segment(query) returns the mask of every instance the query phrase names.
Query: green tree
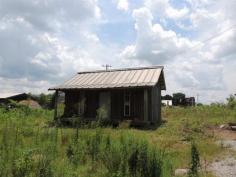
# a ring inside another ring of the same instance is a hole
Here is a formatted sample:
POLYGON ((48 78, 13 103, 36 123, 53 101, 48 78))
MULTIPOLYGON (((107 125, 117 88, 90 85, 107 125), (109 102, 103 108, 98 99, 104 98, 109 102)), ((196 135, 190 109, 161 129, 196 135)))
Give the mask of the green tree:
POLYGON ((183 105, 184 103, 185 98, 185 94, 183 93, 179 93, 181 92, 177 93, 174 93, 173 96, 173 104, 174 106, 183 105))
POLYGON ((55 94, 56 93, 50 94, 46 94, 42 93, 38 95, 31 95, 32 99, 38 102, 43 108, 48 109, 52 109, 54 108, 55 94))
POLYGON ((231 94, 229 97, 228 99, 227 97, 227 106, 231 109, 232 109, 236 108, 236 100, 235 96, 231 94))

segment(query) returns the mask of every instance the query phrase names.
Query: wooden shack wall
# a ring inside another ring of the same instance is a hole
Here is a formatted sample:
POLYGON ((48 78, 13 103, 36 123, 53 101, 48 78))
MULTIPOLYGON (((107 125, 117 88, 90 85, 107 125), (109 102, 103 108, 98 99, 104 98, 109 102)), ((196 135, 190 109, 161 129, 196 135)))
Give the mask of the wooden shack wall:
MULTIPOLYGON (((84 118, 94 119, 95 118, 97 113, 97 109, 99 108, 99 94, 102 92, 107 91, 111 93, 111 119, 114 120, 123 120, 127 119, 134 120, 138 120, 143 121, 144 119, 144 90, 143 88, 139 88, 137 89, 124 89, 102 90, 85 90, 81 91, 79 90, 75 90, 65 91, 65 102, 64 117, 71 117, 77 115, 78 115, 78 104, 80 97, 80 93, 84 92, 83 93, 85 97, 84 112, 84 118), (130 92, 131 96, 131 103, 130 116, 124 116, 124 93, 126 92, 130 92)), ((148 112, 151 111, 150 109, 148 112)))
POLYGON ((78 103, 79 95, 79 91, 65 91, 65 104, 64 113, 64 117, 71 117, 77 114, 78 112, 78 108, 77 110, 76 104, 78 103))
POLYGON ((157 103, 156 107, 157 105, 157 121, 159 124, 162 120, 161 109, 161 85, 162 84, 158 83, 156 88, 157 100, 156 98, 157 103))
POLYGON ((150 114, 150 121, 154 123, 157 123, 161 121, 161 91, 160 84, 158 84, 152 88, 150 92, 151 93, 150 104, 151 111, 150 112, 151 116, 150 114))
POLYGON ((124 101, 123 91, 121 90, 114 90, 112 91, 111 92, 111 119, 116 121, 121 120, 122 120, 123 116, 124 104, 123 105, 124 101))
POLYGON ((91 90, 88 90, 90 91, 85 91, 85 112, 84 117, 90 119, 95 119, 97 114, 97 110, 99 107, 99 91, 93 90, 95 91, 91 90))
POLYGON ((136 120, 143 120, 144 113, 143 106, 143 89, 120 89, 116 90, 112 90, 111 93, 111 119, 116 120, 123 120, 127 119, 136 120), (130 92, 131 96, 130 101, 131 99, 130 108, 130 116, 124 116, 124 96, 125 92, 130 92))
POLYGON ((135 90, 133 95, 131 99, 131 100, 133 103, 133 104, 134 109, 133 107, 134 114, 133 112, 134 118, 135 118, 142 121, 143 119, 144 121, 144 105, 143 107, 144 101, 144 89, 139 89, 135 90))

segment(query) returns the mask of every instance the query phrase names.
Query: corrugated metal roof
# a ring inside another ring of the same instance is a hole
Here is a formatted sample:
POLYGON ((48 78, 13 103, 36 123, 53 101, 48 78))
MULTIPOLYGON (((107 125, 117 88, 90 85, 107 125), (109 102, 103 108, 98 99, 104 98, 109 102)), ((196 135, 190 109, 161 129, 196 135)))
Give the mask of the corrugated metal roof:
POLYGON ((48 89, 50 90, 54 90, 75 89, 98 89, 113 88, 136 87, 155 86, 159 80, 160 77, 161 79, 161 88, 165 90, 165 84, 163 71, 163 67, 161 66, 153 66, 153 67, 131 68, 117 69, 107 70, 101 70, 85 72, 80 72, 78 73, 73 77, 61 85, 48 89))
POLYGON ((0 93, 0 99, 4 99, 9 98, 11 97, 21 95, 26 93, 0 93))

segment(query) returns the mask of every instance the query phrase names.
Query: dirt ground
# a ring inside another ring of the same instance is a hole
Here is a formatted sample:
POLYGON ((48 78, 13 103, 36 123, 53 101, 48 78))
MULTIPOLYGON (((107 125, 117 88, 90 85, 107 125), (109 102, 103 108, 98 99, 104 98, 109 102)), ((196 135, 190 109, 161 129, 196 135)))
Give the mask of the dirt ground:
POLYGON ((234 131, 226 129, 220 129, 218 128, 213 130, 215 135, 217 139, 230 140, 235 140, 236 142, 236 131, 234 131))

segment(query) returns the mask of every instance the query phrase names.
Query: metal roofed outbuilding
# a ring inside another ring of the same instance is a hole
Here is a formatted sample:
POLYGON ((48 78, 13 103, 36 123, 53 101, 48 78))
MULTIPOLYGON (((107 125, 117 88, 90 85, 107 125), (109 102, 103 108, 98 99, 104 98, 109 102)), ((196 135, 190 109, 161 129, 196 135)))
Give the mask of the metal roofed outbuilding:
MULTIPOLYGON (((107 116, 113 121, 119 121, 126 120, 156 123, 161 120, 161 90, 165 90, 166 88, 164 76, 163 66, 153 66, 151 67, 146 67, 130 68, 106 70, 102 70, 83 72, 79 72, 72 78, 60 85, 51 88, 48 90, 56 90, 56 92, 61 91, 65 93, 65 105, 64 114, 61 116, 64 118, 80 116, 84 119, 95 119, 97 111, 100 107, 104 107, 107 112, 107 116)), ((55 119, 57 116, 57 107, 55 113, 55 119)))
POLYGON ((103 70, 84 72, 80 72, 78 73, 73 77, 61 85, 54 87, 53 87, 48 90, 54 90, 75 89, 91 89, 112 88, 135 87, 155 86, 159 80, 160 79, 162 89, 165 90, 165 83, 163 71, 163 67, 161 66, 156 66, 154 67, 146 67, 117 69, 109 70, 103 70))

